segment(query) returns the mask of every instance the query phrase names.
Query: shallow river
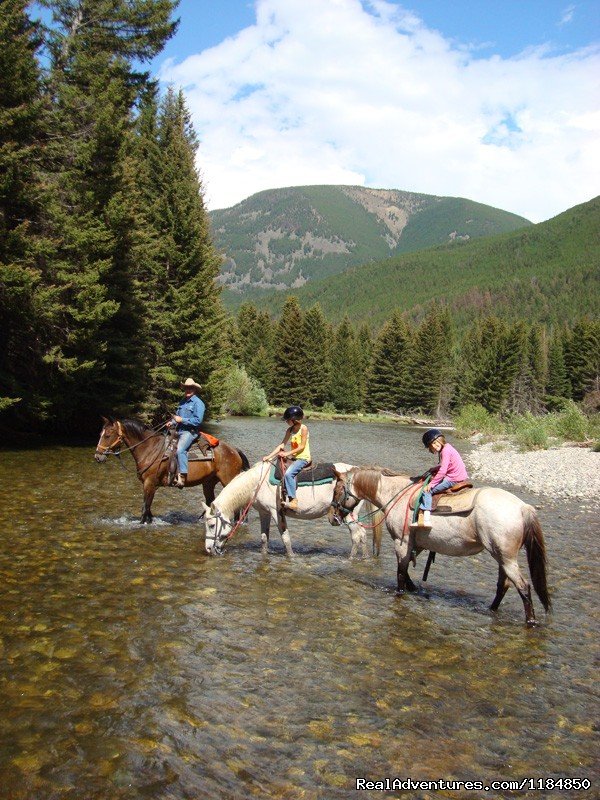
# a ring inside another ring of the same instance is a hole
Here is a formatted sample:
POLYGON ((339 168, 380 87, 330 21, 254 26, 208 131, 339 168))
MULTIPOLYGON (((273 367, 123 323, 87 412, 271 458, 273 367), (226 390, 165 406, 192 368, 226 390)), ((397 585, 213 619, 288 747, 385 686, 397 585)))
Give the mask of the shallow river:
MULTIPOLYGON (((538 505, 549 556, 554 613, 547 617, 534 597, 540 626, 527 630, 520 598, 512 587, 496 616, 486 610, 495 593, 497 569, 489 555, 460 559, 438 558, 418 595, 395 596, 395 556, 386 533, 380 558, 349 562, 350 538, 345 528, 331 528, 325 520, 289 523, 297 558, 289 562, 277 531, 272 532, 270 556, 261 556, 258 518, 254 512, 221 558, 205 556, 198 515, 202 489, 160 490, 154 502, 155 525, 138 526, 141 494, 130 457, 100 465, 93 461, 94 442, 90 446, 0 453, 0 792, 3 800, 182 798, 218 798, 479 797, 592 797, 598 791, 597 676, 598 516, 519 491, 519 497, 538 505), (573 793, 565 789, 474 791, 435 790, 355 792, 358 780, 536 780, 589 779, 592 789, 573 793)), ((310 422, 314 459, 380 464, 416 473, 432 465, 416 429, 340 422, 310 422)), ((236 419, 210 427, 212 432, 244 450, 252 463, 278 443, 285 427, 278 420, 236 419)), ((412 574, 420 581, 426 558, 422 554, 412 574)))

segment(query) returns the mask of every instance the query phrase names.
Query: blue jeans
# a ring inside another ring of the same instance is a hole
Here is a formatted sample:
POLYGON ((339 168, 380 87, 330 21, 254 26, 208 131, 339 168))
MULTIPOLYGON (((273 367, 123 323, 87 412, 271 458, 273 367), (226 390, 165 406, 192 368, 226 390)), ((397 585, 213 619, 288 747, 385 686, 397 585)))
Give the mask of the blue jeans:
POLYGON ((179 436, 177 448, 177 456, 179 472, 183 474, 188 474, 188 450, 196 439, 198 439, 198 435, 199 434, 184 430, 179 433, 179 436))
POLYGON ((293 499, 296 495, 296 476, 309 462, 303 459, 297 459, 292 461, 285 473, 284 480, 288 499, 293 499))
POLYGON ((422 509, 431 511, 432 507, 432 495, 440 493, 453 486, 458 482, 444 479, 433 488, 431 492, 423 492, 420 504, 420 508, 422 509))

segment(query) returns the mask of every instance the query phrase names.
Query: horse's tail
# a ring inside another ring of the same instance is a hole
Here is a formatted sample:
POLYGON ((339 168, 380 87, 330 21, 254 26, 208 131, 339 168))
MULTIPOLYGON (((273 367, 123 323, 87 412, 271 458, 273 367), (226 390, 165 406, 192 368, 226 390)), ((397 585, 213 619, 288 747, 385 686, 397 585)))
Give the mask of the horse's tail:
POLYGON ((236 448, 237 451, 242 461, 242 471, 246 471, 250 468, 250 464, 246 455, 238 448, 236 448))
POLYGON ((550 611, 551 605, 547 586, 546 569, 547 561, 545 544, 541 526, 537 515, 532 505, 524 505, 522 512, 524 529, 523 542, 526 550, 529 569, 533 586, 546 611, 550 611))
POLYGON ((372 549, 373 555, 378 556, 380 553, 383 527, 384 515, 380 510, 369 501, 365 499, 365 508, 367 514, 371 514, 372 540, 372 549))

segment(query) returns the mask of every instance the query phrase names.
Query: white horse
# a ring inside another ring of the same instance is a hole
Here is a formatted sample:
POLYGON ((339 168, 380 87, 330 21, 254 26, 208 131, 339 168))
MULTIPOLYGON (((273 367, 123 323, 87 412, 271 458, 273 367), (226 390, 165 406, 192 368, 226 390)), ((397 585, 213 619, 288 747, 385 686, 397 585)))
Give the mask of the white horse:
POLYGON ((543 534, 535 509, 507 491, 498 488, 486 487, 477 490, 472 509, 465 513, 447 516, 432 514, 431 529, 408 528, 410 498, 419 488, 409 476, 383 469, 356 467, 339 472, 329 519, 333 525, 341 512, 346 514, 365 498, 386 513, 385 523, 394 543, 398 565, 397 575, 398 591, 414 591, 416 587, 408 575, 409 563, 423 550, 450 556, 472 556, 486 549, 497 562, 499 566, 496 596, 490 608, 497 611, 511 581, 523 599, 527 625, 536 625, 529 583, 524 578, 518 566, 517 556, 521 546, 525 547, 533 587, 547 612, 551 607, 546 580, 546 554, 543 534))
MULTIPOLYGON (((286 521, 286 514, 299 519, 315 519, 326 515, 332 503, 336 479, 324 484, 299 485, 297 490, 298 510, 282 509, 281 485, 272 485, 269 481, 270 463, 260 461, 247 471, 236 476, 220 493, 210 507, 204 503, 205 517, 205 549, 208 554, 221 554, 225 543, 230 536, 236 524, 233 518, 249 505, 257 510, 260 518, 262 549, 264 553, 268 552, 269 533, 272 520, 277 526, 289 557, 294 555, 286 521)), ((357 515, 360 510, 358 503, 356 509, 343 521, 348 525, 352 540, 350 558, 354 557, 361 545, 363 558, 367 556, 366 529, 357 521, 357 515)), ((373 528, 373 549, 379 553, 381 529, 373 528)), ((338 474, 350 469, 350 465, 338 463, 333 466, 338 474)))

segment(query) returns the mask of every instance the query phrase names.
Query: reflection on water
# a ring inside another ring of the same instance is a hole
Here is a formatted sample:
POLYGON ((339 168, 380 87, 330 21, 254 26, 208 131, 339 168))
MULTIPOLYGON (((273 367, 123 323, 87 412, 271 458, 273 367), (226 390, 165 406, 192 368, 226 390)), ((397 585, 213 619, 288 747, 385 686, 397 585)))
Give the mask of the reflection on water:
MULTIPOLYGON (((325 520, 290 523, 297 559, 288 562, 276 532, 270 557, 261 557, 258 521, 254 514, 220 559, 204 556, 198 519, 201 489, 159 491, 154 505, 157 525, 138 525, 141 494, 130 460, 127 473, 114 464, 95 465, 91 447, 0 454, 0 564, 2 600, 0 608, 1 775, 4 795, 15 800, 54 798, 346 798, 353 795, 356 778, 451 779, 596 778, 593 656, 596 650, 597 521, 573 507, 544 505, 540 512, 547 542, 555 613, 545 619, 538 600, 539 629, 525 629, 519 595, 511 588, 497 616, 486 611, 495 591, 496 567, 488 556, 436 560, 425 589, 415 596, 395 596, 395 558, 386 538, 380 559, 348 563, 350 539, 345 529, 330 528, 325 520)), ((417 473, 430 464, 417 431, 387 426, 312 422, 312 443, 318 459, 375 462, 417 473)), ((226 420, 212 431, 242 448, 252 462, 275 446, 285 429, 277 420, 226 420)), ((539 793, 489 793, 484 796, 543 796, 539 793)), ((413 797, 476 795, 421 792, 413 797)), ((422 556, 415 575, 420 578, 425 561, 422 556)))

